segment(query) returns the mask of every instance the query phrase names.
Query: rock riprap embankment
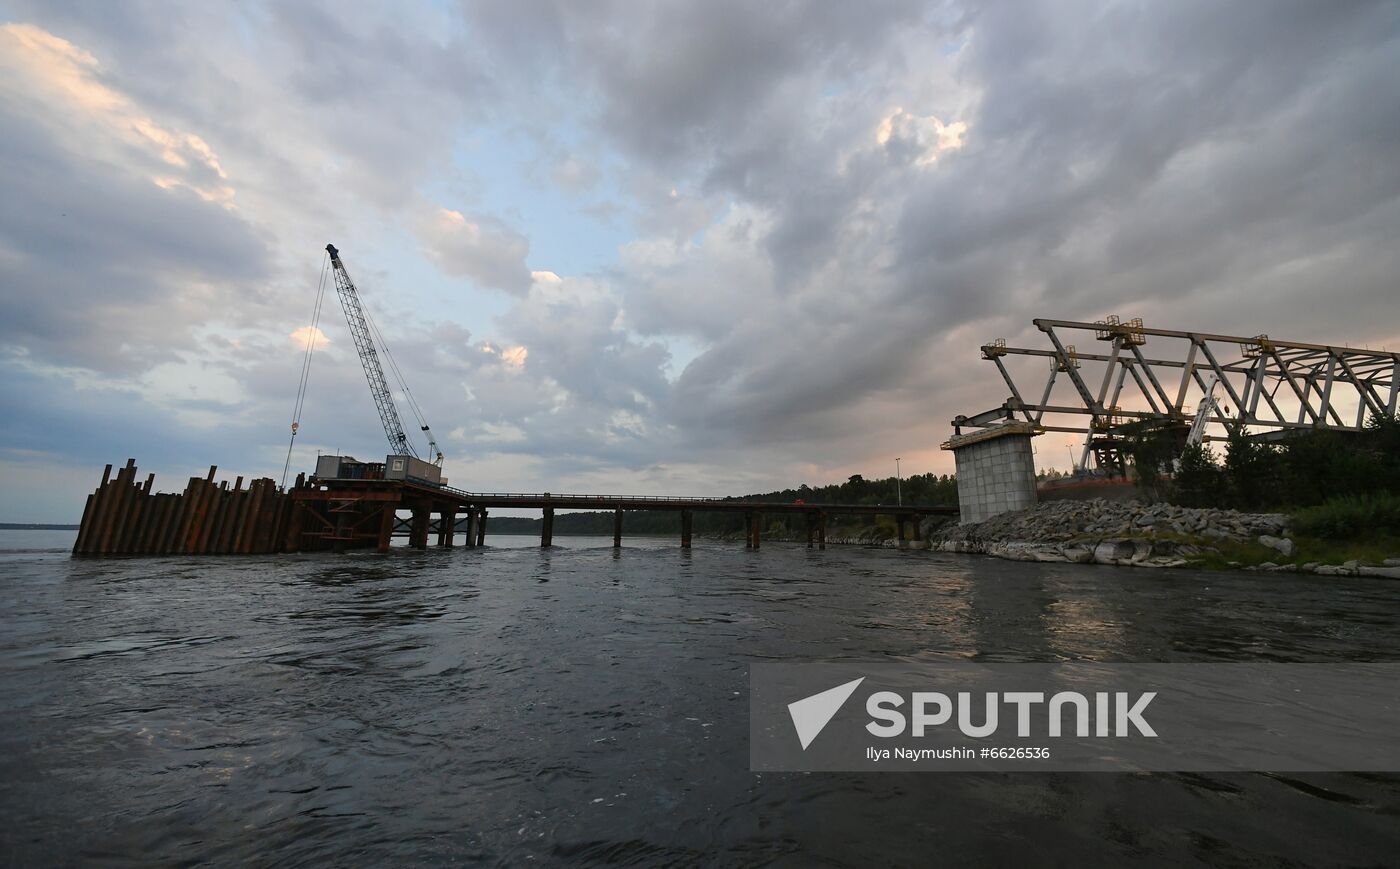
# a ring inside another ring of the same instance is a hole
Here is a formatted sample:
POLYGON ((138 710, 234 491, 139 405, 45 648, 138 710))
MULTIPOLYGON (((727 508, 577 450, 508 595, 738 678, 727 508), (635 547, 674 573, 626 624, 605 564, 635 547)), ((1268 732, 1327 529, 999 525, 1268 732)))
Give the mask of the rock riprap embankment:
MULTIPOLYGON (((1281 562, 1298 556, 1297 544, 1288 536, 1288 518, 1285 514, 1244 512, 1209 508, 1187 508, 1167 504, 1092 500, 1044 502, 1030 509, 1000 514, 982 522, 948 526, 931 533, 928 547, 938 551, 976 553, 1023 561, 1090 563, 1150 567, 1184 567, 1224 543, 1254 543, 1276 551, 1281 562)), ((1303 571, 1327 575, 1367 575, 1400 578, 1400 569, 1391 565, 1369 566, 1354 562, 1332 565, 1265 562, 1254 569, 1294 572, 1303 571)))

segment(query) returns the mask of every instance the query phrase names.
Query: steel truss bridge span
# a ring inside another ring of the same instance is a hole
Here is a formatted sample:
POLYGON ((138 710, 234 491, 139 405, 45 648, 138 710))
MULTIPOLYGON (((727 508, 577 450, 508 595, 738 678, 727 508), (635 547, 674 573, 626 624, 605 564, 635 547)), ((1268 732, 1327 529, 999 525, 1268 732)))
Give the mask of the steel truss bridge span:
POLYGON ((982 358, 993 362, 1012 395, 998 408, 951 421, 959 435, 964 427, 985 428, 1020 419, 1042 431, 1084 435, 1079 467, 1125 433, 1125 426, 1149 419, 1189 429, 1199 403, 1218 384, 1218 397, 1204 421, 1231 434, 1246 431, 1253 437, 1275 439, 1299 430, 1361 431, 1368 417, 1395 415, 1400 394, 1400 352, 1280 340, 1267 335, 1241 336, 1151 328, 1136 319, 1124 321, 1114 315, 1096 323, 1041 318, 1032 321, 1048 341, 1049 347, 1012 347, 1001 338, 981 346, 982 358), (1039 377, 1021 372, 1019 381, 1005 362, 1010 357, 1038 357, 1046 362, 1039 377), (1086 339, 1105 344, 1101 352, 1082 352, 1086 339))

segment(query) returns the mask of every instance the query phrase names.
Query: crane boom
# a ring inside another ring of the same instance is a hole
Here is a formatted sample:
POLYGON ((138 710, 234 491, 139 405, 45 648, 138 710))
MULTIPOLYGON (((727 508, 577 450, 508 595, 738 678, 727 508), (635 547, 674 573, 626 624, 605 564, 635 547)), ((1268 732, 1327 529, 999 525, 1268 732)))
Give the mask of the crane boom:
POLYGON ((338 251, 331 243, 325 248, 330 256, 338 295, 392 453, 418 456, 406 435, 385 376, 357 290, 339 256, 338 251))
POLYGON ((1203 397, 1198 405, 1198 409, 1187 437, 1186 444, 1190 446, 1199 446, 1203 440, 1206 426, 1212 414, 1217 410, 1218 406, 1216 395, 1219 385, 1219 379, 1213 373, 1206 382, 1206 387, 1203 397))

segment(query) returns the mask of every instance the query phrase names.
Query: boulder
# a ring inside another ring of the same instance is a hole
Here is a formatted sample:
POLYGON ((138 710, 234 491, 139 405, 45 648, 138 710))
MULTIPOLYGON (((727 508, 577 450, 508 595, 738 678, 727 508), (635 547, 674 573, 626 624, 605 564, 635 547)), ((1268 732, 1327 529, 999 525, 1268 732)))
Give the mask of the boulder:
POLYGON ((1137 540, 1133 542, 1134 544, 1134 550, 1130 560, 1135 564, 1144 562, 1153 555, 1153 544, 1145 540, 1137 540))
POLYGON ((1291 539, 1276 537, 1265 534, 1259 536, 1257 539, 1260 544, 1271 549, 1277 551, 1286 558, 1292 558, 1296 556, 1297 552, 1297 546, 1291 539))
POLYGON ((1383 566, 1379 567, 1371 566, 1360 566, 1358 573, 1363 576, 1400 579, 1400 564, 1393 566, 1383 566))
POLYGON ((1096 546, 1093 555, 1093 562, 1101 564, 1117 564, 1122 560, 1129 560, 1134 556, 1136 549, 1132 541, 1118 539, 1104 540, 1096 546))
POLYGON ((1083 546, 1066 546, 1061 549, 1061 554, 1067 562, 1085 564, 1094 562, 1094 550, 1083 546))

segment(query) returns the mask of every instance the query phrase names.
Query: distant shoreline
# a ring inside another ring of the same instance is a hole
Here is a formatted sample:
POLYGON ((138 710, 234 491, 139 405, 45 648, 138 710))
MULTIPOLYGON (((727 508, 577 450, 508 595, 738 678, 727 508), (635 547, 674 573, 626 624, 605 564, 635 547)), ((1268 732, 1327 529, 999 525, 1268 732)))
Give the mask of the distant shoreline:
POLYGON ((68 530, 75 531, 79 530, 80 526, 76 524, 23 523, 0 523, 0 530, 68 530))

